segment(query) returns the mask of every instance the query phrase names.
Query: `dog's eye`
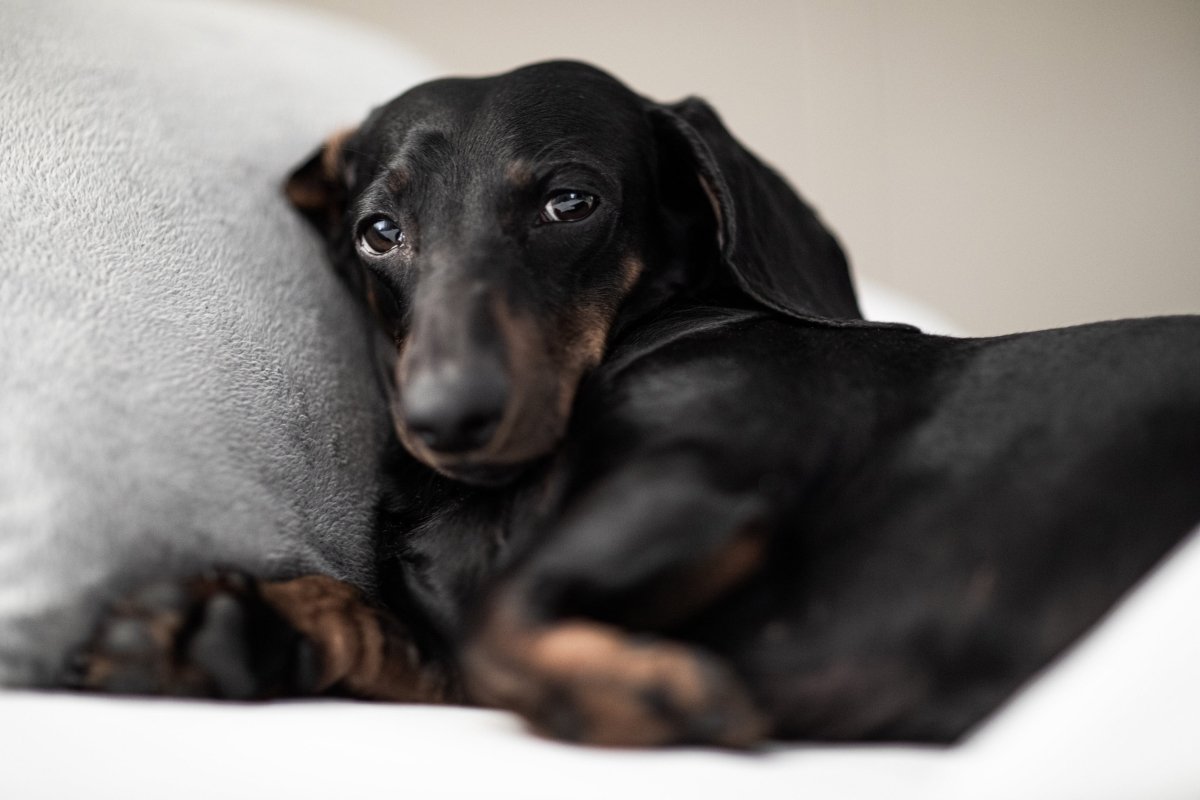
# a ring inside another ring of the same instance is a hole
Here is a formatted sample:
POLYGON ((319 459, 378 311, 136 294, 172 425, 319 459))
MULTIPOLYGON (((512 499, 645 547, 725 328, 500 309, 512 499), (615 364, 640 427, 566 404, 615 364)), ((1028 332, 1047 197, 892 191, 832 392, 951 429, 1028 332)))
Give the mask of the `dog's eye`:
POLYGON ((589 216, 594 210, 598 203, 598 199, 593 195, 577 191, 565 191, 555 195, 548 200, 541 210, 539 218, 541 222, 573 222, 581 220, 589 216))
POLYGON ((399 245, 403 239, 403 233, 398 224, 390 218, 381 216, 368 221, 360 233, 359 240, 361 247, 373 255, 384 255, 399 245))

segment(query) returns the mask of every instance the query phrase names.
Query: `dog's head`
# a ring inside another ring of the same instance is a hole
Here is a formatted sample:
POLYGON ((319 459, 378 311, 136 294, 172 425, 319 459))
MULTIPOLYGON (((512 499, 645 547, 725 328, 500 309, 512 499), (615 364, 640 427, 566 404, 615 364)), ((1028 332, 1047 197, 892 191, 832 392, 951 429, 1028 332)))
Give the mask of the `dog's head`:
POLYGON ((574 62, 549 62, 490 78, 441 80, 421 85, 374 111, 359 128, 332 137, 287 180, 287 195, 325 236, 338 267, 360 290, 395 342, 393 417, 399 437, 414 456, 445 474, 468 481, 495 482, 553 449, 565 431, 576 389, 584 375, 601 360, 615 320, 675 292, 707 286, 709 301, 757 304, 821 324, 862 324, 844 257, 834 238, 782 179, 737 143, 706 104, 693 98, 671 106, 647 101, 598 69, 574 62))

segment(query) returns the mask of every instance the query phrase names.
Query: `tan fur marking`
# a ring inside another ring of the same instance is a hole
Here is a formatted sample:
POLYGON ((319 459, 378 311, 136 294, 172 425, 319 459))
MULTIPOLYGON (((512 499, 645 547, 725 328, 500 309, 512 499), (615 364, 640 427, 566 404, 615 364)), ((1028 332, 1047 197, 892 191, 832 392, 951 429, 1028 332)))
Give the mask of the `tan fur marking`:
MULTIPOLYGON (((455 467, 482 464, 501 466, 521 464, 544 455, 557 445, 566 429, 578 386, 584 375, 602 361, 608 337, 618 307, 643 273, 644 265, 640 258, 631 254, 621 259, 616 288, 582 298, 574 310, 547 324, 531 315, 514 312, 501 292, 492 294, 492 314, 505 346, 512 390, 505 413, 490 442, 478 451, 461 454, 443 454, 432 451, 416 437, 409 435, 398 415, 394 420, 398 436, 407 449, 422 462, 454 478, 455 467)), ((406 368, 401 358, 397 374, 400 386, 406 368)))
MULTIPOLYGON (((555 384, 561 371, 545 348, 546 339, 533 317, 514 313, 498 293, 492 300, 493 315, 501 336, 506 345, 512 393, 504 414, 491 440, 480 450, 465 454, 443 454, 432 451, 417 438, 409 434, 398 415, 394 419, 398 436, 407 449, 423 462, 453 478, 455 466, 482 463, 493 465, 520 464, 545 454, 561 439, 566 427, 566 416, 558 412, 558 405, 547 406, 547 399, 558 400, 555 384)), ((406 367, 401 356, 396 373, 401 384, 406 367)))
POLYGON ((561 327, 563 344, 558 366, 559 378, 557 412, 564 417, 569 416, 579 382, 584 374, 599 364, 604 354, 612 315, 594 306, 581 306, 561 327))
POLYGON ((622 278, 621 287, 622 299, 630 293, 645 270, 645 265, 641 258, 635 255, 628 255, 621 261, 622 273, 622 278))
POLYGON ((322 170, 326 178, 332 181, 344 180, 348 177, 343 174, 345 160, 342 155, 346 141, 355 133, 356 128, 346 128, 336 132, 327 139, 322 154, 322 170))
POLYGON ((385 184, 388 190, 394 194, 398 194, 404 191, 407 187, 411 179, 407 171, 402 169, 394 169, 389 172, 385 180, 385 184))
POLYGON ((345 167, 344 149, 346 142, 356 130, 352 128, 339 131, 328 138, 322 146, 316 169, 309 168, 307 164, 288 179, 284 187, 285 195, 294 206, 304 212, 322 229, 331 230, 338 222, 345 193, 351 177, 345 167))
POLYGON ((672 738, 671 722, 646 713, 639 698, 628 696, 659 689, 677 706, 698 706, 704 703, 707 687, 698 663, 684 648, 667 644, 639 647, 633 646, 615 630, 589 623, 575 622, 552 628, 534 641, 531 658, 542 669, 542 678, 567 680, 581 687, 572 695, 578 709, 587 719, 585 735, 591 743, 618 745, 644 740, 667 742, 672 738))
POLYGON ((522 159, 519 159, 509 162, 505 169, 505 178, 509 184, 516 188, 520 189, 527 188, 532 185, 536 177, 530 164, 526 161, 522 159))
POLYGON ((766 555, 767 539, 758 528, 748 528, 717 551, 704 556, 675 575, 665 579, 640 605, 642 612, 635 621, 639 626, 660 627, 676 624, 712 603, 742 581, 761 565, 766 555))
POLYGON ((307 576, 294 580, 260 585, 263 597, 298 630, 316 644, 321 654, 323 666, 322 692, 337 685, 359 697, 405 702, 442 702, 446 700, 444 683, 432 676, 423 674, 414 649, 401 636, 400 630, 386 624, 383 612, 365 603, 359 591, 345 583, 323 576, 307 576))
POLYGON ((648 682, 666 676, 681 695, 688 698, 698 698, 703 691, 703 681, 697 673, 695 662, 684 656, 680 648, 663 644, 641 647, 634 646, 617 630, 593 623, 569 622, 549 629, 532 641, 530 658, 539 664, 547 676, 574 677, 619 676, 623 681, 648 682))
POLYGON ((286 195, 290 203, 297 208, 305 210, 322 208, 326 205, 328 197, 326 192, 310 184, 292 181, 288 183, 285 188, 286 195))
POLYGON ((573 738, 599 745, 660 745, 686 740, 697 733, 688 727, 687 719, 701 720, 715 714, 720 718, 720 729, 703 733, 715 742, 735 746, 750 744, 764 736, 767 726, 738 681, 720 663, 683 644, 661 641, 646 643, 634 641, 617 628, 593 622, 574 620, 547 627, 528 628, 512 622, 519 617, 511 612, 493 615, 497 622, 488 628, 484 646, 468 658, 469 675, 481 700, 523 712, 540 732, 573 738))

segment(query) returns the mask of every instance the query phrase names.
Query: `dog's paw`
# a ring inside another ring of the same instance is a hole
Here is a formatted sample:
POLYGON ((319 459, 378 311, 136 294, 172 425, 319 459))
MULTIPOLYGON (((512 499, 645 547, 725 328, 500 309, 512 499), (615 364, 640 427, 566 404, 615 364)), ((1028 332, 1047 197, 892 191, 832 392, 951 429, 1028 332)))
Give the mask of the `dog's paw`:
POLYGON ((698 744, 745 748, 757 743, 769 733, 769 721, 755 706, 740 680, 714 656, 680 643, 632 637, 612 627, 590 622, 570 621, 546 627, 521 629, 503 625, 491 627, 467 653, 467 681, 474 696, 481 701, 518 712, 528 720, 535 731, 554 738, 608 746, 652 746, 678 744, 698 744))
POLYGON ((104 693, 218 698, 244 700, 313 694, 318 688, 321 675, 320 659, 315 645, 264 599, 259 583, 237 572, 218 572, 186 580, 156 582, 114 602, 102 616, 90 640, 70 657, 62 681, 68 687, 104 693))

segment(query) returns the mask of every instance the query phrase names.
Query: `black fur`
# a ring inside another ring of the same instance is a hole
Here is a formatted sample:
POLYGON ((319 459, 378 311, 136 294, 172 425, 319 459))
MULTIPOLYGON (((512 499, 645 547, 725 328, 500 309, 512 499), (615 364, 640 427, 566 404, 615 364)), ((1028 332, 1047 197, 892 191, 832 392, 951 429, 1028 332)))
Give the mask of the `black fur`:
MULTIPOLYGON (((487 79, 438 81, 418 88, 376 111, 345 145, 344 180, 311 161, 292 178, 292 187, 328 184, 321 203, 299 203, 315 220, 342 219, 326 228, 338 266, 357 283, 386 287, 386 330, 401 347, 420 347, 428 368, 500 359, 514 387, 513 346, 484 307, 427 286, 467 274, 537 321, 542 335, 582 297, 602 296, 612 316, 604 361, 567 378, 579 386, 566 435, 547 436, 534 450, 448 463, 417 448, 416 458, 457 479, 520 477, 500 489, 450 481, 400 451, 383 557, 392 606, 407 619, 422 620, 422 644, 456 667, 477 698, 517 709, 550 734, 611 743, 709 742, 741 745, 761 734, 800 738, 954 740, 1081 634, 1200 520, 1200 317, 1136 320, 985 339, 954 339, 860 319, 842 250, 814 214, 781 179, 740 146, 700 100, 665 106, 642 99, 596 69, 558 61, 487 79), (564 670, 537 643, 581 620, 615 636, 631 657, 671 662, 680 642, 696 672, 606 673, 564 670), (359 260, 350 244, 364 220, 382 211, 401 219, 415 242, 402 260, 359 260), (601 197, 597 212, 583 222, 538 227, 533 221, 548 192, 580 187, 601 197), (624 682, 636 690, 617 723, 587 693, 624 682), (635 285, 622 295, 615 288, 630 257, 645 265, 635 285), (750 542, 749 561, 722 583, 738 542, 750 542), (534 177, 523 187, 501 179, 515 159, 534 177), (386 188, 397 165, 406 170, 402 188, 386 188), (742 689, 764 725, 748 723, 742 689), (706 691, 687 695, 695 674, 706 691), (468 343, 440 347, 439 336, 468 343)), ((406 375, 399 367, 394 383, 402 409, 406 375)), ((546 406, 507 412, 551 415, 546 406)))

